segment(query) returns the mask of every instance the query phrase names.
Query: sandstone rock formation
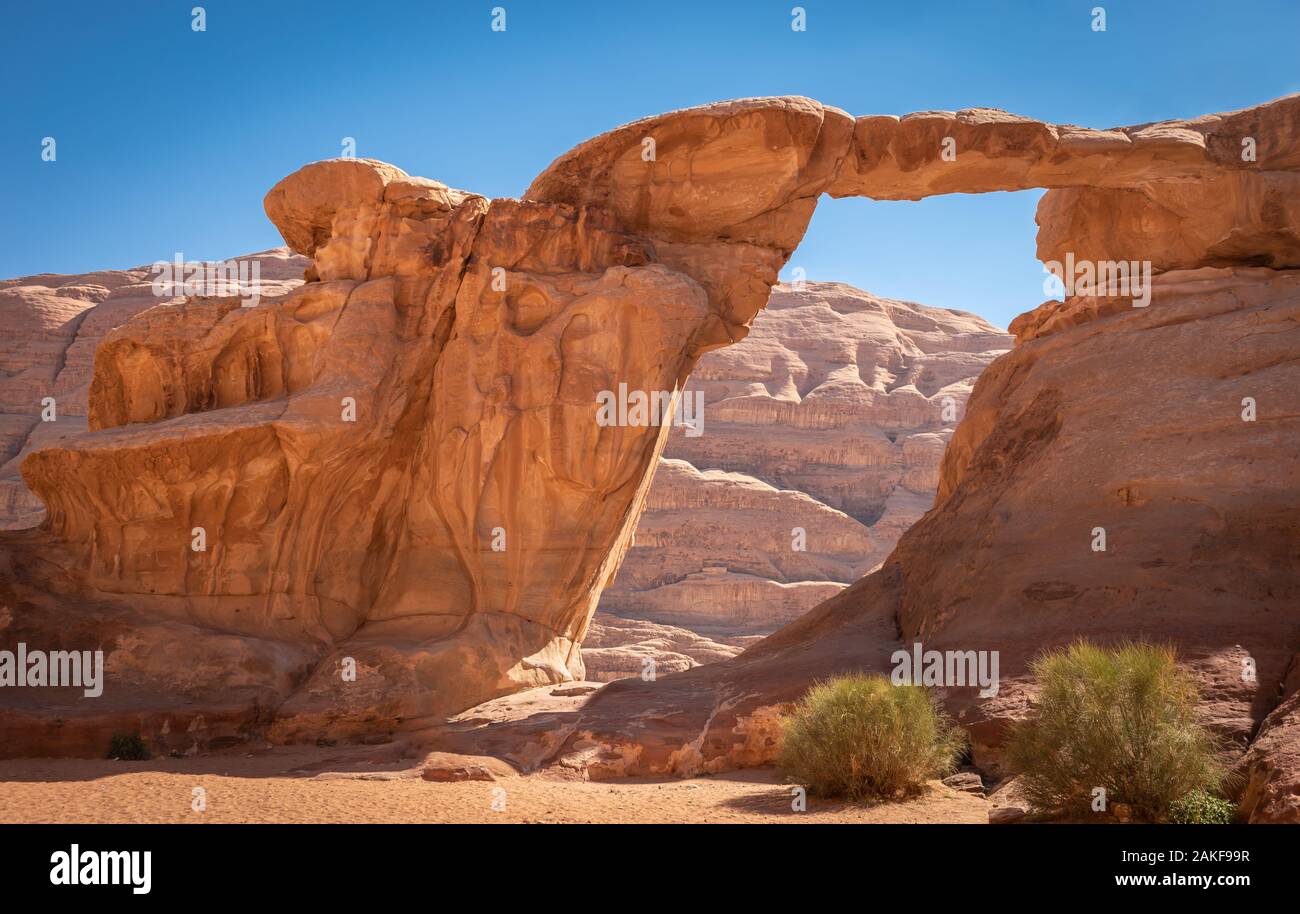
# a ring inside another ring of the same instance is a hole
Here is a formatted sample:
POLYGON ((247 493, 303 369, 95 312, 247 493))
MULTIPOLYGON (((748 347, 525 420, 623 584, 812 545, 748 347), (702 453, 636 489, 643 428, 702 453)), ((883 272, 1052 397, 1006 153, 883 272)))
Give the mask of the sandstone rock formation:
POLYGON ((675 391, 693 359, 693 339, 711 312, 702 291, 688 278, 648 262, 643 242, 562 206, 483 200, 372 162, 344 160, 309 166, 272 190, 266 208, 293 247, 313 257, 309 283, 287 296, 249 309, 228 298, 150 309, 102 341, 90 389, 89 434, 74 446, 39 449, 23 463, 24 477, 49 508, 49 518, 28 549, 58 541, 59 577, 133 610, 236 633, 247 643, 287 642, 313 659, 315 671, 277 711, 277 736, 353 733, 423 714, 450 713, 520 686, 563 681, 582 671, 575 645, 635 519, 663 427, 596 427, 595 393, 624 381, 646 390, 675 391), (339 670, 355 663, 358 688, 339 670))
POLYGON ((580 757, 592 776, 688 774, 770 762, 775 754, 778 716, 817 678, 854 670, 891 671, 891 653, 919 642, 928 650, 999 650, 1001 679, 997 696, 981 697, 975 687, 946 689, 945 703, 970 735, 976 764, 991 775, 1000 773, 1003 727, 1029 707, 1026 663, 1038 650, 1083 636, 1102 641, 1141 638, 1174 643, 1202 681, 1205 719, 1238 750, 1246 783, 1242 807, 1253 821, 1297 821, 1296 664, 1299 530, 1295 517, 1300 479, 1294 447, 1300 392, 1295 347, 1300 341, 1300 274, 1256 268, 1203 268, 1158 276, 1151 306, 1132 308, 1027 342, 994 363, 977 384, 966 419, 946 455, 938 506, 907 532, 883 568, 733 659, 647 682, 636 678, 614 683, 556 724, 574 734, 542 763, 573 765, 580 757), (1248 396, 1273 405, 1253 423, 1243 422, 1241 400, 1248 396), (1106 552, 1092 551, 1097 526, 1107 530, 1106 552))
POLYGON ((1245 780, 1241 807, 1249 812, 1251 822, 1294 823, 1300 821, 1300 654, 1290 657, 1288 674, 1281 687, 1282 700, 1265 718, 1239 768, 1245 780))
MULTIPOLYGON (((176 304, 183 299, 173 294, 175 281, 161 282, 162 298, 155 294, 154 282, 161 274, 149 267, 70 275, 45 274, 0 281, 0 322, 7 330, 0 340, 0 530, 35 526, 43 519, 44 507, 22 481, 19 470, 22 459, 35 448, 86 430, 88 392, 95 349, 108 332, 142 311, 163 303, 176 304), (42 421, 45 397, 55 398, 51 421, 42 421)), ((283 294, 301 283, 301 275, 308 261, 283 247, 234 259, 234 263, 256 263, 258 280, 250 290, 266 296, 283 294)))
POLYGON ((891 198, 1048 186, 1040 212, 1042 256, 1070 249, 1083 223, 1088 257, 1150 262, 1158 274, 1150 307, 1087 295, 1049 304, 1013 327, 1021 343, 982 375, 943 462, 939 501, 876 572, 736 658, 648 681, 624 679, 593 694, 540 756, 599 774, 688 772, 770 760, 781 704, 837 668, 884 668, 897 640, 1004 652, 1002 692, 990 701, 955 692, 948 701, 975 738, 977 764, 996 767, 1000 723, 1024 709, 1023 664, 1034 649, 1072 637, 1167 636, 1204 671, 1211 718, 1243 742, 1271 715, 1252 756, 1252 817, 1289 816, 1289 663, 1300 645, 1297 572, 1297 255, 1290 180, 1300 168, 1300 95, 1241 112, 1102 132, 1049 125, 988 111, 856 118, 806 99, 753 99, 676 112, 622 126, 563 155, 518 200, 488 200, 363 159, 315 163, 270 192, 266 208, 292 249, 314 259, 304 287, 252 309, 217 301, 146 311, 105 338, 90 386, 88 435, 32 451, 21 472, 50 513, 39 531, 4 534, 0 563, 6 639, 105 643, 123 706, 71 711, 44 698, 0 714, 8 752, 57 716, 65 750, 132 712, 149 740, 184 732, 269 733, 274 739, 377 738, 533 684, 554 684, 581 674, 578 650, 598 598, 623 559, 666 437, 664 426, 599 426, 594 396, 617 387, 678 393, 700 355, 743 338, 823 193, 891 198), (1110 529, 1107 552, 1088 548, 1097 526, 1110 529), (1258 401, 1258 419, 1242 422, 1244 398, 1258 401))
POLYGON ((712 640, 773 631, 877 567, 904 532, 932 505, 943 451, 956 426, 976 375, 997 355, 1011 347, 1011 338, 974 315, 881 298, 840 283, 806 282, 798 288, 779 283, 744 341, 704 355, 691 377, 690 388, 703 394, 705 434, 689 437, 682 428, 672 429, 632 545, 616 579, 605 591, 597 618, 609 628, 597 652, 583 648, 589 678, 638 675, 655 639, 644 638, 650 624, 665 623, 661 670, 678 670, 684 655, 698 663, 718 659, 712 640), (706 636, 698 654, 670 629, 677 625, 706 636), (631 640, 624 655, 616 635, 625 630, 631 640), (637 620, 636 626, 615 627, 619 618, 637 620))
POLYGON ((612 681, 618 679, 679 672, 698 665, 735 657, 747 646, 762 639, 757 635, 719 635, 717 640, 690 629, 657 622, 627 618, 611 613, 599 612, 593 619, 581 649, 587 677, 593 681, 612 681))
MULTIPOLYGON (((545 762, 567 764, 578 758, 593 775, 686 773, 762 763, 774 757, 777 713, 818 677, 849 669, 889 670, 892 650, 921 641, 927 649, 1000 650, 1003 683, 997 696, 981 699, 974 689, 949 689, 947 703, 972 736, 977 763, 996 773, 1003 726, 1028 708, 1024 664, 1037 650, 1081 635, 1103 640, 1142 637, 1173 641, 1201 675, 1207 720, 1245 752, 1242 808, 1252 821, 1296 821, 1300 807, 1294 730, 1300 585, 1299 469, 1295 454, 1300 408, 1295 352, 1300 341, 1300 292, 1290 240, 1297 230, 1289 199, 1277 194, 1297 168, 1297 97, 1246 112, 1106 133, 1032 128, 1046 152, 1007 134, 970 164, 971 190, 1019 187, 1029 180, 1067 187, 1073 182, 1133 183, 1126 191, 1053 190, 1040 205, 1040 255, 1049 260, 1074 250, 1072 227, 1087 226, 1087 258, 1150 260, 1157 274, 1149 307, 1134 309, 1131 298, 1082 295, 1046 304, 1012 324, 1021 344, 984 373, 943 464, 937 507, 906 535, 882 569, 733 660, 660 679, 614 683, 557 725, 574 732, 545 762), (1263 151, 1248 173, 1238 154, 1246 135, 1263 151), (1218 194, 1226 181, 1245 188, 1241 205, 1218 194), (1092 551, 1097 526, 1109 533, 1106 552, 1092 551), (1246 398, 1270 408, 1246 422, 1246 398), (1020 164, 998 177, 993 163, 1007 157, 1020 164), (1199 224, 1177 230, 1192 211, 1199 224)), ((874 195, 907 197, 956 188, 914 135, 929 118, 904 118, 876 153, 874 195)), ((939 117, 943 136, 964 118, 939 117)))

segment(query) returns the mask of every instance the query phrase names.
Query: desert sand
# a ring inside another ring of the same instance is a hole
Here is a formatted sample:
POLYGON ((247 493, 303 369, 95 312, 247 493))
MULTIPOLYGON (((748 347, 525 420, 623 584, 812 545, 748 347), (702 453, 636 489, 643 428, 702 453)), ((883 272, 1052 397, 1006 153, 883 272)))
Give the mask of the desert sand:
POLYGON ((412 762, 360 762, 344 751, 315 748, 266 749, 258 753, 140 761, 65 759, 0 760, 0 823, 694 823, 987 823, 989 803, 933 782, 924 796, 872 807, 808 798, 807 811, 793 812, 791 790, 770 767, 692 779, 625 779, 601 783, 545 773, 486 781, 426 782, 412 762), (196 786, 205 789, 206 810, 192 809, 196 786))

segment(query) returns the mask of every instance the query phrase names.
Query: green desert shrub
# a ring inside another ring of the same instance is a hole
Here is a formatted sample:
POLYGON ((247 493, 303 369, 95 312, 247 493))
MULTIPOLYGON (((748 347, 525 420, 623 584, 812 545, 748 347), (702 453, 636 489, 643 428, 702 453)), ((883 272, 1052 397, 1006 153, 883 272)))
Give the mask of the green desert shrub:
POLYGON ((954 727, 925 688, 917 686, 896 686, 881 675, 848 675, 817 684, 806 693, 784 724, 778 767, 789 780, 806 786, 812 794, 862 800, 889 798, 916 792, 928 779, 951 772, 964 744, 961 732, 954 727))
POLYGON ((150 754, 139 734, 118 732, 111 736, 108 758, 120 760, 146 760, 150 759, 150 754))
POLYGON ((1038 809, 1051 813, 1086 814, 1091 810, 1095 788, 1104 788, 1107 804, 1126 803, 1136 818, 1154 822, 1168 819, 1173 802, 1195 791, 1215 791, 1225 776, 1216 739, 1196 719, 1197 687, 1189 674, 1178 667, 1173 649, 1144 643, 1128 643, 1110 649, 1079 641, 1065 649, 1043 653, 1030 666, 1038 688, 1037 714, 1014 728, 1009 748, 1010 766, 1021 775, 1026 798, 1038 809))
POLYGON ((1194 790, 1175 801, 1170 805, 1169 817, 1172 822, 1180 824, 1230 824, 1235 816, 1235 806, 1227 800, 1202 790, 1194 790))

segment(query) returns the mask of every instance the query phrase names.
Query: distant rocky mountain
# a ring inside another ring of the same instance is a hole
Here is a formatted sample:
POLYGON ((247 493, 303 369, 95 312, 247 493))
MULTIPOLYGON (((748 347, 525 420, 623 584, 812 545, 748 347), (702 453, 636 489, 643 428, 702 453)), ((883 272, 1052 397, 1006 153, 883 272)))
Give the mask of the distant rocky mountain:
POLYGON ((690 388, 704 391, 703 433, 694 438, 674 427, 630 549, 594 620, 598 649, 589 634, 582 651, 589 678, 610 679, 638 673, 645 657, 655 656, 654 623, 704 636, 698 644, 666 628, 659 640, 666 669, 716 659, 721 648, 735 654, 753 636, 774 631, 877 567, 902 535, 933 503, 942 456, 979 372, 1012 344, 1012 337, 973 314, 879 297, 842 283, 806 282, 800 288, 779 284, 743 342, 705 355, 691 377, 690 388), (627 637, 628 655, 620 653, 620 637, 627 637), (641 624, 628 627, 614 619, 635 619, 641 624))

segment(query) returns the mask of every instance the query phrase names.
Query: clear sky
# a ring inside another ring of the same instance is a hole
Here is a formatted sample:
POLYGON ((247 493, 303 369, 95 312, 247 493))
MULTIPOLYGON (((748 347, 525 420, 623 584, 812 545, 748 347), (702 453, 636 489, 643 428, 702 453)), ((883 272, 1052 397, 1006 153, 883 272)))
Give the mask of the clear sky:
MULTIPOLYGON (((408 171, 491 196, 517 196, 552 159, 584 139, 640 116, 731 97, 802 94, 859 114, 991 106, 1051 121, 1105 127, 1239 108, 1300 90, 1299 0, 956 0, 952 2, 584 0, 367 0, 207 0, 205 32, 191 31, 191 9, 202 0, 5 1, 0 6, 0 277, 134 266, 182 253, 189 259, 218 259, 282 243, 262 211, 261 197, 277 180, 309 161, 340 155, 342 138, 355 137, 357 154, 393 162, 408 171), (791 8, 806 9, 807 32, 791 30, 791 8), (505 32, 490 30, 493 6, 507 9, 505 32), (1091 9, 1105 6, 1107 31, 1093 32, 1091 9), (44 137, 56 138, 56 162, 40 159, 44 137)), ((1037 191, 893 203, 824 199, 791 266, 802 266, 811 280, 844 280, 877 293, 977 312, 1000 325, 1044 300, 1041 267, 1033 257, 1037 191)))

